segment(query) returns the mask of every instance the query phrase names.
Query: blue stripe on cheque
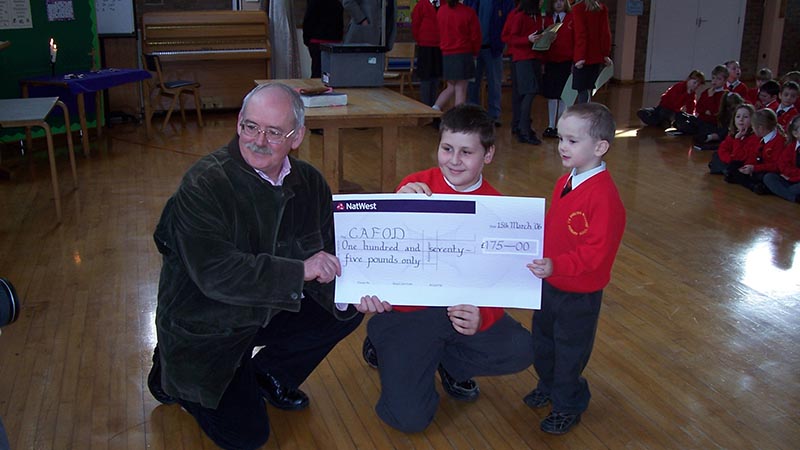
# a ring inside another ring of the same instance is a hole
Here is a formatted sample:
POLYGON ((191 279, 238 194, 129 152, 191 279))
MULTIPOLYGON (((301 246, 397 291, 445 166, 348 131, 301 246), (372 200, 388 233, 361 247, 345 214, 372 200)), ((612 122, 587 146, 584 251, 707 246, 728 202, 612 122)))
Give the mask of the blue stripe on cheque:
POLYGON ((405 200, 369 200, 347 201, 333 201, 333 207, 334 213, 351 212, 378 212, 427 213, 470 214, 475 214, 476 207, 475 201, 445 200, 405 200))

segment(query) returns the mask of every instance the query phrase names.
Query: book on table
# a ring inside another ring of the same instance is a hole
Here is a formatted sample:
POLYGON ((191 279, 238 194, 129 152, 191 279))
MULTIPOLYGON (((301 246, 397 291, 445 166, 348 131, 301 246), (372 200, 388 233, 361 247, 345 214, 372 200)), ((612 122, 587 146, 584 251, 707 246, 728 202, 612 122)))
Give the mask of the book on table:
POLYGON ((308 108, 314 107, 343 106, 347 105, 347 94, 341 93, 334 91, 330 91, 311 95, 301 94, 301 96, 304 106, 308 108))

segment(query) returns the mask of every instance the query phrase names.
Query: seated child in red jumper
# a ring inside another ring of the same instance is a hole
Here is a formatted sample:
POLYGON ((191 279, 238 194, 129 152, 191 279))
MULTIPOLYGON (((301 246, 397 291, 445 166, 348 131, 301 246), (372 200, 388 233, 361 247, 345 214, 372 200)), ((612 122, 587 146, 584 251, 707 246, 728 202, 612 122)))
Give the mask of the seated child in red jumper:
POLYGON ((780 103, 776 111, 779 125, 785 130, 787 130, 789 124, 794 117, 798 115, 798 110, 795 105, 798 98, 798 94, 800 90, 800 86, 794 81, 787 81, 781 86, 781 90, 779 98, 780 103))
POLYGON ((651 108, 643 108, 638 111, 637 115, 644 124, 664 128, 670 126, 676 114, 682 111, 688 114, 694 114, 696 103, 695 92, 699 85, 703 84, 705 80, 704 74, 698 70, 693 70, 689 75, 686 80, 675 84, 662 94, 659 105, 651 108))
POLYGON ((744 97, 747 95, 748 91, 747 85, 740 81, 741 71, 741 67, 739 62, 735 60, 729 60, 724 63, 729 73, 726 88, 729 92, 734 92, 744 97))
MULTIPOLYGON (((746 148, 756 145, 760 138, 754 134, 751 125, 751 119, 755 111, 752 105, 748 104, 741 104, 736 109, 733 117, 730 123, 730 129, 729 133, 722 142, 717 150, 712 155, 711 161, 708 164, 709 170, 711 174, 728 174, 730 164, 735 164, 733 170, 736 170, 743 165, 746 158, 746 148)), ((738 94, 729 94, 734 95, 738 96, 738 94)))
POLYGON ((727 182, 740 184, 760 195, 770 193, 763 183, 763 177, 769 172, 778 172, 778 158, 785 146, 785 139, 780 128, 777 124, 777 116, 771 109, 765 108, 755 112, 751 120, 753 131, 760 139, 745 146, 745 152, 743 164, 735 170, 735 166, 731 165, 725 178, 727 182))
MULTIPOLYGON (((444 391, 457 400, 475 401, 480 393, 472 377, 509 374, 523 370, 531 364, 533 357, 532 339, 529 331, 499 308, 462 305, 443 307, 395 306, 374 296, 366 295, 356 307, 362 313, 377 313, 368 323, 362 354, 366 362, 380 371, 381 394, 375 408, 380 418, 392 427, 407 433, 420 432, 430 424, 438 407, 439 396, 435 389, 435 374, 438 370, 444 391)), ((450 110, 441 117, 438 167, 411 174, 401 181, 398 193, 500 195, 482 176, 483 166, 491 162, 495 149, 494 121, 480 106, 464 104, 450 110)), ((404 299, 391 299, 401 306, 404 299)))
POLYGON ((728 92, 724 88, 728 74, 727 68, 723 65, 717 65, 712 71, 709 88, 701 93, 697 101, 695 115, 681 112, 676 115, 675 128, 684 134, 693 136, 695 144, 700 145, 719 139, 719 130, 724 133, 724 129, 730 123, 718 124, 718 116, 724 95, 728 92))
POLYGON ((759 102, 758 95, 760 87, 766 82, 773 79, 773 72, 769 68, 765 67, 759 70, 756 74, 755 79, 756 86, 748 89, 747 94, 744 98, 749 103, 753 105, 757 110, 764 107, 759 102))
POLYGON ((603 290, 610 281, 611 269, 621 241, 626 221, 626 213, 616 187, 603 159, 615 135, 614 118, 606 107, 597 103, 573 105, 562 116, 559 128, 559 152, 563 165, 571 170, 556 182, 550 206, 545 218, 544 258, 534 260, 527 266, 534 276, 542 279, 542 294, 541 309, 534 312, 532 322, 534 349, 534 367, 539 377, 538 386, 523 399, 531 408, 540 408, 552 403, 552 410, 539 426, 543 431, 553 434, 564 434, 580 421, 581 415, 587 408, 591 396, 586 379, 581 376, 592 351, 600 310, 603 290))
POLYGON ((770 109, 776 112, 780 103, 778 99, 781 89, 777 81, 773 80, 769 80, 760 86, 758 96, 759 102, 763 107, 759 109, 770 109))
POLYGON ((779 173, 766 173, 762 181, 772 193, 792 202, 800 202, 800 115, 796 115, 789 125, 787 131, 791 139, 779 157, 778 162, 779 173))

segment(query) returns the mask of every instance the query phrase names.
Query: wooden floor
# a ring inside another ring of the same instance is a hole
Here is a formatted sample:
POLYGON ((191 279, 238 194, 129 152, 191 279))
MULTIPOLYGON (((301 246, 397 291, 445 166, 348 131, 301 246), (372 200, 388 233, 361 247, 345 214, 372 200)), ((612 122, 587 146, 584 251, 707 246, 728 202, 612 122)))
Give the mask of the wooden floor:
MULTIPOLYGON (((460 404, 444 396, 433 424, 425 432, 407 436, 385 426, 373 412, 380 388, 378 374, 361 361, 360 350, 364 326, 341 343, 302 386, 311 397, 311 408, 301 412, 269 411, 273 427, 268 449, 538 449, 635 448, 714 449, 798 449, 800 438, 800 206, 771 196, 761 197, 706 173, 710 153, 691 151, 688 139, 640 129, 634 113, 652 86, 612 87, 595 98, 614 110, 619 131, 607 160, 628 211, 628 226, 604 300, 594 353, 586 372, 594 396, 581 424, 565 437, 546 436, 537 426, 548 410, 530 410, 520 400, 537 382, 533 369, 511 376, 478 379, 482 393, 476 404, 460 404)), ((0 275, 12 280, 24 301, 22 317, 0 336, 0 411, 13 449, 214 449, 189 415, 176 406, 160 406, 144 386, 156 337, 153 324, 160 260, 151 236, 162 207, 186 169, 197 159, 223 144, 234 134, 235 114, 208 114, 205 129, 173 119, 175 126, 147 142, 142 128, 131 125, 115 126, 78 165, 80 189, 72 190, 64 151, 58 158, 65 220, 57 226, 43 141, 35 143, 40 150, 18 164, 12 179, 0 181, 0 275)), ((547 197, 562 170, 554 139, 538 147, 512 143, 508 125, 499 129, 498 153, 484 175, 506 195, 547 197)), ((345 176, 372 192, 379 186, 378 134, 371 129, 345 132, 345 176)), ((435 164, 436 131, 429 127, 402 130, 396 178, 435 164)), ((321 162, 321 137, 311 135, 313 164, 321 162)), ((537 99, 535 125, 542 130, 545 104, 537 99)), ((512 315, 529 327, 531 312, 518 310, 512 315)))

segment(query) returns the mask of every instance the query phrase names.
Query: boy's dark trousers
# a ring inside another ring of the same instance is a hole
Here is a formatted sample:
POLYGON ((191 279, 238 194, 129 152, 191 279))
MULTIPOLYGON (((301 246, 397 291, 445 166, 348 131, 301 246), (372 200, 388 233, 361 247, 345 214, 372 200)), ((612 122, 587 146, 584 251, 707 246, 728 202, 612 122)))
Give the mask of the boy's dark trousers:
POLYGON ((261 329, 253 342, 253 346, 266 346, 250 359, 251 351, 245 354, 240 365, 216 409, 205 408, 201 404, 178 399, 179 404, 195 418, 202 429, 217 445, 225 449, 253 449, 262 446, 269 437, 269 421, 263 397, 255 378, 256 373, 268 372, 287 387, 296 388, 304 381, 337 343, 351 333, 362 321, 363 315, 359 314, 347 321, 340 321, 310 298, 305 298, 299 312, 283 311, 274 316, 267 326, 261 329))
POLYGON ((637 113, 637 115, 643 123, 649 126, 654 126, 666 128, 671 124, 674 118, 675 114, 674 112, 659 105, 652 108, 646 108, 640 109, 637 113))
POLYGON ((523 326, 506 314, 488 329, 470 336, 461 334, 453 328, 445 307, 433 307, 409 312, 391 312, 374 315, 367 324, 368 337, 376 349, 381 382, 381 394, 375 409, 381 419, 394 428, 407 433, 419 432, 425 429, 433 419, 439 403, 439 396, 435 388, 435 374, 440 363, 455 380, 464 380, 477 376, 489 376, 516 373, 530 366, 533 356, 531 335, 523 326))
POLYGON ((534 346, 534 367, 539 377, 538 389, 549 396, 555 412, 579 414, 586 410, 591 396, 587 381, 581 375, 591 355, 601 306, 602 290, 589 293, 575 293, 558 290, 543 279, 542 286, 542 308, 534 312, 532 323, 532 330, 534 346))

